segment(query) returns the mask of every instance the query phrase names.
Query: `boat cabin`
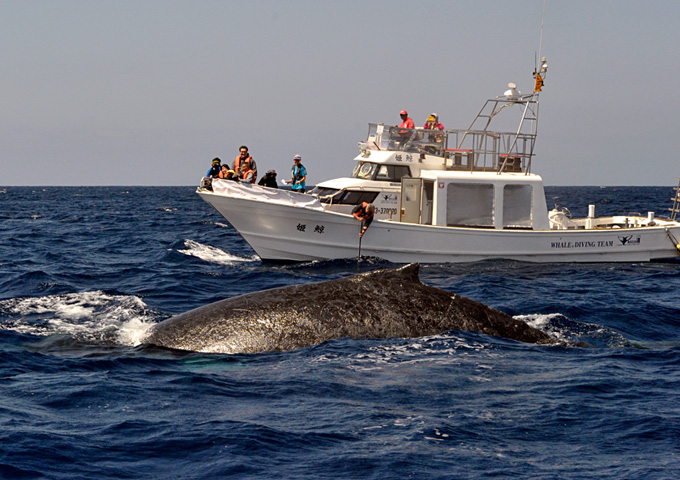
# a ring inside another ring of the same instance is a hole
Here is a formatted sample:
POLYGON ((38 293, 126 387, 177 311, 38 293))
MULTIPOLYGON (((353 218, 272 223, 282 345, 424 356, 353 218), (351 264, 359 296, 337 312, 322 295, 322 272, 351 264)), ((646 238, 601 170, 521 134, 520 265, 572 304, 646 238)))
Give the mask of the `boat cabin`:
MULTIPOLYGON (((420 128, 408 129, 380 124, 369 124, 367 139, 359 143, 360 151, 351 177, 331 180, 320 183, 311 193, 317 196, 326 210, 347 213, 357 204, 365 201, 376 205, 376 218, 400 222, 444 226, 504 229, 548 229, 549 223, 542 178, 529 172, 536 137, 534 129, 529 133, 488 131, 488 123, 482 130, 473 130, 474 122, 468 130, 427 130, 420 128)), ((489 100, 476 119, 492 118, 507 102, 489 100)))
POLYGON ((496 174, 484 172, 472 176, 459 172, 428 171, 423 171, 420 178, 403 178, 402 183, 399 221, 410 223, 457 227, 508 229, 549 229, 549 224, 545 196, 542 179, 538 175, 496 174))

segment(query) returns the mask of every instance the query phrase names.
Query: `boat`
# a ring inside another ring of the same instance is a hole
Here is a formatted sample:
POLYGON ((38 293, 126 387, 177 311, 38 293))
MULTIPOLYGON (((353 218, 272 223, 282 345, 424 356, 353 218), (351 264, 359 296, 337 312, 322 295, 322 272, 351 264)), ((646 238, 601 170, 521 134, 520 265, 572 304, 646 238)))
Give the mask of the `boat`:
POLYGON ((323 181, 307 194, 220 179, 203 180, 196 192, 229 222, 264 262, 297 262, 355 257, 359 255, 379 257, 394 263, 450 263, 502 259, 530 262, 642 262, 680 258, 680 222, 676 221, 680 192, 677 188, 671 216, 631 214, 596 217, 594 204, 589 206, 587 218, 573 218, 565 207, 548 210, 542 177, 533 171, 538 122, 539 98, 548 64, 543 60, 533 73, 533 92, 523 95, 512 82, 503 95, 487 100, 468 128, 439 130, 409 129, 378 123, 369 124, 367 138, 360 143, 351 176, 323 181), (360 224, 351 214, 352 207, 363 202, 375 205, 375 217, 363 238, 359 237, 360 224))

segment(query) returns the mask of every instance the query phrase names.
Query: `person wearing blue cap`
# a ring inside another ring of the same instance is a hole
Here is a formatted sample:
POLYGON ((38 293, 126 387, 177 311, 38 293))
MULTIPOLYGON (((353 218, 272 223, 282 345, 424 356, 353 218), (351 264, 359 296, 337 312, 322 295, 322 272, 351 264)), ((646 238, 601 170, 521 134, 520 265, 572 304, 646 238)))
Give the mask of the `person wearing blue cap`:
POLYGON ((305 193, 305 184, 307 173, 306 169, 301 163, 301 155, 295 155, 294 160, 294 164, 292 168, 292 179, 289 181, 285 181, 286 184, 292 184, 291 188, 294 192, 301 193, 305 193))

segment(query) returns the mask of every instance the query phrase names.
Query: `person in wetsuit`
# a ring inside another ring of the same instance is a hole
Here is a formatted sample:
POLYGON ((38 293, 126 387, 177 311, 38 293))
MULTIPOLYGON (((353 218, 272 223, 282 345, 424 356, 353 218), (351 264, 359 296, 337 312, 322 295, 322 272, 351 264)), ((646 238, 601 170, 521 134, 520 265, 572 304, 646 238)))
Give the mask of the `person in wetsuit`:
POLYGON ((359 235, 360 239, 364 234, 370 225, 374 218, 375 208, 373 204, 367 202, 363 202, 355 206, 352 211, 352 215, 359 221, 361 222, 362 227, 359 235))

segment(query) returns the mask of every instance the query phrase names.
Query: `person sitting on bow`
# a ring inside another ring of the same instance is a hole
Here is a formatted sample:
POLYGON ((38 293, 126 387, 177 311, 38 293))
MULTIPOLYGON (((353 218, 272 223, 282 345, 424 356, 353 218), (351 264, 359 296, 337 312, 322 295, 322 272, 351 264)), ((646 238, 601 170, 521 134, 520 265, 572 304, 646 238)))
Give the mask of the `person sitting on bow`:
POLYGON ((257 167, 254 159, 248 154, 248 146, 242 145, 239 150, 240 154, 241 155, 237 156, 232 165, 232 170, 240 175, 242 163, 248 163, 250 168, 253 172, 254 176, 254 181, 257 176, 257 167))
POLYGON ((254 184, 255 182, 255 174, 249 162, 241 162, 241 170, 238 177, 241 183, 254 184))
POLYGON ((223 164, 219 174, 219 179, 233 180, 235 175, 235 172, 229 168, 228 164, 223 164))
POLYGON ((218 178, 221 168, 221 160, 217 157, 212 160, 212 165, 211 167, 206 174, 206 177, 211 178, 218 178))
POLYGON ((274 170, 268 170, 258 183, 258 185, 267 187, 272 188, 278 188, 276 177, 278 173, 274 170))

